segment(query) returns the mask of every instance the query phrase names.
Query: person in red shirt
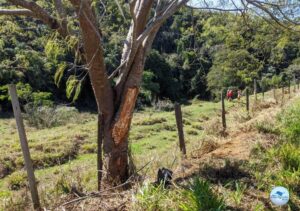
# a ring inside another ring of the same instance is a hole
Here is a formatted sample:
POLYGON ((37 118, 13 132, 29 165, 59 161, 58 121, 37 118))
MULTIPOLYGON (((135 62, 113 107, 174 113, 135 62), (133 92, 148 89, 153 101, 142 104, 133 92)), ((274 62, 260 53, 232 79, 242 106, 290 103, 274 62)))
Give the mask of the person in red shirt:
POLYGON ((233 90, 229 89, 228 91, 227 89, 227 100, 231 101, 233 96, 233 90))

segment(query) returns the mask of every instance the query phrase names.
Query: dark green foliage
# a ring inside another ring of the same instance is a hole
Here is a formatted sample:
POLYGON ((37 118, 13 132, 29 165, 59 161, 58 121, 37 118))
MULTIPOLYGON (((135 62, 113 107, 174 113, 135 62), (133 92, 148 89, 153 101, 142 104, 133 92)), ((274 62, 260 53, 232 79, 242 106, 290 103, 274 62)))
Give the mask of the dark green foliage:
MULTIPOLYGON (((241 17, 237 14, 210 13, 195 11, 184 8, 173 16, 169 18, 159 31, 153 45, 153 49, 149 54, 146 60, 145 69, 138 105, 150 105, 154 101, 166 99, 173 101, 182 101, 195 98, 206 99, 219 96, 220 88, 236 87, 242 89, 253 84, 254 79, 260 81, 261 77, 266 78, 259 84, 261 89, 267 89, 272 86, 279 87, 287 84, 289 80, 295 76, 300 79, 299 58, 298 60, 300 35, 295 33, 270 25, 261 18, 248 16, 241 17), (271 80, 274 75, 278 77, 271 80)), ((54 101, 71 101, 77 105, 87 105, 93 97, 92 89, 81 59, 74 51, 78 42, 78 37, 70 36, 64 39, 38 22, 28 18, 1 17, 0 22, 3 26, 0 30, 0 102, 3 111, 10 108, 6 84, 21 82, 28 85, 32 88, 31 92, 50 92, 54 101)), ((106 67, 109 74, 119 66, 123 46, 130 21, 126 4, 120 3, 124 10, 122 15, 115 1, 103 1, 105 8, 98 2, 93 2, 99 17, 105 9, 105 16, 102 17, 101 26, 106 67)), ((43 2, 45 7, 52 11, 51 3, 43 2)), ((77 29, 76 23, 69 19, 71 28, 77 29)))

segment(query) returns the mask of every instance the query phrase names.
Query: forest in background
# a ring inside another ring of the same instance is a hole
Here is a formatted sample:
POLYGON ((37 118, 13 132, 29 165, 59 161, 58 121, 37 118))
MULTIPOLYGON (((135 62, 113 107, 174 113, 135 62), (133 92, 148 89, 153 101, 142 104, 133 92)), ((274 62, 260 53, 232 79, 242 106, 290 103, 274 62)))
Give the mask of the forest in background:
MULTIPOLYGON (((153 44, 153 48, 147 57, 141 90, 138 102, 138 106, 150 105, 159 100, 184 101, 194 98, 207 99, 218 98, 220 90, 224 87, 229 87, 243 89, 257 79, 261 88, 268 88, 268 86, 277 86, 299 77, 300 63, 299 55, 300 51, 300 37, 299 33, 269 23, 261 17, 244 15, 233 13, 205 12, 184 8, 168 19, 159 32, 153 44)), ((96 107, 85 65, 80 65, 80 58, 73 55, 72 50, 78 41, 76 36, 68 36, 65 40, 59 39, 56 32, 51 31, 37 20, 27 21, 27 18, 1 16, 0 21, 2 26, 0 30, 0 105, 3 112, 11 109, 7 84, 17 82, 19 95, 22 104, 30 103, 37 106, 45 105, 50 106, 58 104, 73 104, 80 108, 94 110, 96 107)), ((106 2, 106 13, 102 16, 101 25, 107 70, 110 73, 118 67, 123 43, 119 41, 126 39, 126 27, 122 27, 130 24, 129 19, 122 15, 115 2, 106 2)), ((104 9, 101 5, 97 5, 98 10, 104 9)), ((49 2, 45 7, 52 7, 49 2)), ((76 24, 71 19, 69 24, 76 24)), ((103 10, 96 13, 103 14, 103 10)))

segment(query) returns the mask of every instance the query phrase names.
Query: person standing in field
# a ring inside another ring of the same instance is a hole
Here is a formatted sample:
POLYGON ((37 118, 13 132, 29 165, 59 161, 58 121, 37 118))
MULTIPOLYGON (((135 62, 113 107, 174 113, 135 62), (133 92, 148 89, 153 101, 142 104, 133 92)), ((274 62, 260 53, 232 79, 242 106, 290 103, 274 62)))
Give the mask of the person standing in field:
POLYGON ((229 89, 228 91, 227 89, 227 100, 230 101, 232 100, 233 94, 233 90, 229 89))

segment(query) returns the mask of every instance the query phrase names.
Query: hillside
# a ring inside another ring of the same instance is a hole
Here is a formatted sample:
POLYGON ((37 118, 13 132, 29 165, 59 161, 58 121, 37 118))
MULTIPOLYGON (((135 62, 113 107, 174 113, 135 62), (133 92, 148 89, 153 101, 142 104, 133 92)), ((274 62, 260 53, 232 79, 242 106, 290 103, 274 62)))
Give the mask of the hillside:
MULTIPOLYGON (((184 188, 192 178, 199 177, 211 182, 215 194, 225 199, 226 206, 236 210, 261 210, 272 206, 268 199, 268 193, 270 186, 278 182, 266 184, 267 172, 263 176, 255 167, 259 158, 279 140, 277 117, 284 110, 300 103, 299 94, 292 93, 292 98, 288 101, 288 95, 285 96, 284 105, 276 104, 270 91, 266 96, 264 102, 259 95, 259 100, 248 115, 245 109, 244 98, 240 103, 236 100, 227 104, 227 135, 221 135, 220 110, 220 102, 207 102, 195 100, 189 105, 183 106, 184 129, 188 154, 187 158, 182 159, 179 153, 176 124, 173 111, 165 111, 149 108, 143 111, 135 112, 130 137, 131 154, 142 181, 155 181, 157 170, 161 167, 169 168, 174 172, 173 179, 176 185, 170 190, 156 190, 152 190, 141 197, 140 192, 146 187, 139 182, 135 182, 133 187, 126 191, 103 192, 101 197, 85 197, 81 200, 66 205, 68 209, 84 206, 86 210, 96 210, 101 207, 105 209, 121 206, 126 210, 133 206, 138 210, 158 210, 148 207, 150 202, 161 210, 171 207, 175 208, 188 199, 180 195, 184 188), (136 197, 136 203, 132 203, 132 196, 136 197), (165 194, 162 198, 155 194, 165 194), (179 192, 178 199, 173 197, 179 192)), ((52 209, 79 197, 75 190, 81 193, 91 193, 96 190, 96 115, 91 113, 73 113, 72 117, 67 124, 47 129, 38 129, 26 125, 26 129, 33 161, 36 168, 36 174, 41 199, 44 206, 52 209)), ((23 209, 30 206, 27 186, 21 153, 14 118, 0 119, 1 140, 0 145, 0 177, 0 187, 1 209, 23 209)), ((292 194, 294 206, 299 207, 299 198, 292 194)), ((294 180, 298 177, 295 173, 294 180)), ((251 102, 255 101, 251 96, 251 102)))

